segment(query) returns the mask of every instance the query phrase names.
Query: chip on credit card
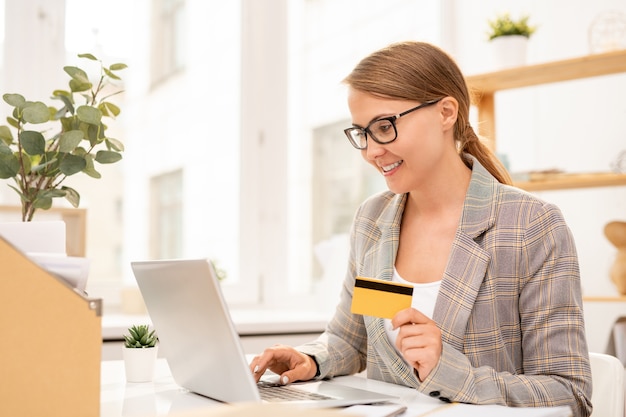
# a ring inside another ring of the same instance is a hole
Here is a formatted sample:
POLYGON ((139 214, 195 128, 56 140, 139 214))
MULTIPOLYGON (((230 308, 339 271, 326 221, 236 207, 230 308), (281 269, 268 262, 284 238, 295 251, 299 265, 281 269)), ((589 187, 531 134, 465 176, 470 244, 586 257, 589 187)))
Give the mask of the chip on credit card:
POLYGON ((404 309, 411 307, 413 291, 413 286, 408 284, 404 284, 372 278, 356 277, 351 307, 351 313, 390 319, 394 317, 396 313, 404 309))

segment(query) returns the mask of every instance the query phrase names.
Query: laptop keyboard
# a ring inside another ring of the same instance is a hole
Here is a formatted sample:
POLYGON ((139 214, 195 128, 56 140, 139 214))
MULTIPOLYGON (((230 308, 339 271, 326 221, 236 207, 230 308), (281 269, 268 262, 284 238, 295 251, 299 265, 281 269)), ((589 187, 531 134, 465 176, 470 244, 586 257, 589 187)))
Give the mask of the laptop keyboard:
POLYGON ((288 386, 262 381, 257 384, 262 400, 270 402, 299 401, 316 401, 333 399, 333 397, 326 396, 321 394, 305 391, 292 386, 286 385, 288 386))

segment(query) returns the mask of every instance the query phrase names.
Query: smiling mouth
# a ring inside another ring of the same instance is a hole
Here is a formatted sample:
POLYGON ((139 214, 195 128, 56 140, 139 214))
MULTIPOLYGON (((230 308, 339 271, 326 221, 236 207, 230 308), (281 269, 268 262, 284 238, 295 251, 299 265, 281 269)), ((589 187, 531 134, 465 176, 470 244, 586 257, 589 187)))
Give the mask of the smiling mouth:
POLYGON ((389 165, 383 166, 381 168, 384 173, 386 173, 394 169, 399 166, 403 163, 403 160, 401 160, 389 165))

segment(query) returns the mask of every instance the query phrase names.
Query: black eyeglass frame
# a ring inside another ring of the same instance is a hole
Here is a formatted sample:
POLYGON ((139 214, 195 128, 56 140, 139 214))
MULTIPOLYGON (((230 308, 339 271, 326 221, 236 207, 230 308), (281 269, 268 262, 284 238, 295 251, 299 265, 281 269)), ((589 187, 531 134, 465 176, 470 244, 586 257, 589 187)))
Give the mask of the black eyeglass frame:
POLYGON ((400 118, 419 109, 433 105, 437 103, 443 99, 443 97, 440 98, 424 102, 417 106, 396 115, 377 119, 373 121, 365 128, 356 126, 344 129, 344 132, 353 147, 359 150, 363 150, 367 149, 367 140, 370 136, 377 144, 389 144, 397 139, 397 129, 395 121, 400 118), (384 120, 386 120, 390 122, 394 130, 394 135, 393 139, 386 141, 381 141, 371 132, 370 127, 374 124, 384 120), (351 135, 354 131, 362 132, 365 136, 365 146, 361 147, 351 135))

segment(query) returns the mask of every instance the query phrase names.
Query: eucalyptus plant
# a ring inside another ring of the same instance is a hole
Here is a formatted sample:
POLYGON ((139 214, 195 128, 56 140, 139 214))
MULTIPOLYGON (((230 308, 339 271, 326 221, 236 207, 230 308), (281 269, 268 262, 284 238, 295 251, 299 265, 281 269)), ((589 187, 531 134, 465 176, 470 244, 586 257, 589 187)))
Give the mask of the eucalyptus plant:
POLYGON ((52 208, 53 198, 65 197, 75 208, 80 205, 80 195, 76 190, 62 184, 67 177, 82 172, 93 178, 101 178, 101 174, 96 170, 95 163, 110 164, 120 161, 124 147, 121 141, 107 136, 107 125, 102 122, 104 117, 115 119, 120 113, 120 108, 108 100, 123 91, 114 85, 122 79, 116 73, 126 68, 126 64, 118 63, 105 67, 101 61, 88 52, 77 57, 99 62, 100 73, 94 86, 86 71, 76 66, 64 66, 64 71, 70 77, 69 90, 54 90, 51 98, 60 102, 59 107, 49 106, 39 101, 28 101, 20 93, 4 94, 2 99, 13 108, 11 116, 7 117, 8 125, 0 126, 0 179, 14 179, 15 185, 8 185, 20 195, 22 209, 22 221, 31 221, 36 210, 52 208), (36 130, 32 125, 43 125, 42 129, 36 130))
POLYGON ((488 22, 490 30, 488 34, 489 41, 502 36, 519 35, 529 38, 536 30, 536 26, 532 26, 528 24, 529 16, 525 15, 516 20, 511 17, 509 13, 504 13, 499 15, 493 20, 489 20, 488 22))

